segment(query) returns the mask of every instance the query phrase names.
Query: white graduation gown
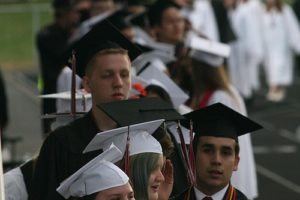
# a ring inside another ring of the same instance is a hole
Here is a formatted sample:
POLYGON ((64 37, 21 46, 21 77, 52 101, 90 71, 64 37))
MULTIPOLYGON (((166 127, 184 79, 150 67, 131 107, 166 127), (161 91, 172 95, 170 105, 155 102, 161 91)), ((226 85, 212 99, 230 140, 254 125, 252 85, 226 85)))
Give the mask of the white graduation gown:
POLYGON ((282 85, 286 86, 291 85, 293 78, 293 51, 299 54, 300 50, 300 32, 299 25, 296 18, 294 13, 288 5, 284 5, 281 12, 277 10, 273 9, 269 11, 264 10, 263 17, 263 40, 265 49, 264 64, 266 73, 267 81, 268 85, 282 85))
MULTIPOLYGON (((257 177, 254 157, 251 139, 250 134, 246 134, 239 137, 240 153, 240 161, 238 166, 238 170, 233 173, 231 180, 232 185, 244 193, 249 199, 255 199, 258 195, 257 181, 257 177)), ((220 102, 229 107, 246 116, 247 116, 246 108, 243 100, 235 88, 231 85, 230 89, 234 96, 232 96, 227 92, 223 90, 216 90, 210 98, 208 102, 208 106, 215 103, 220 102)))
POLYGON ((263 56, 262 37, 261 27, 259 23, 259 7, 256 3, 251 1, 244 3, 239 4, 236 9, 230 12, 230 19, 234 30, 236 34, 238 39, 231 43, 231 54, 228 60, 228 70, 231 81, 233 84, 244 98, 248 98, 252 96, 252 91, 256 89, 260 86, 259 79, 258 68, 263 56), (256 13, 255 15, 252 13, 256 13))
POLYGON ((219 34, 215 17, 210 1, 211 0, 196 0, 195 2, 194 0, 193 10, 190 12, 188 17, 191 23, 193 28, 195 31, 204 35, 209 39, 215 41, 219 41, 219 34))
MULTIPOLYGON (((58 77, 57 82, 57 91, 58 93, 67 91, 71 91, 72 77, 72 70, 68 67, 64 67, 58 77)), ((57 113, 70 113, 71 109, 71 100, 67 99, 57 99, 56 102, 56 109, 57 113)), ((88 112, 92 105, 92 100, 90 99, 86 99, 85 102, 85 110, 83 104, 82 99, 77 99, 76 102, 76 112, 88 112)), ((80 89, 81 87, 81 79, 77 74, 76 76, 76 90, 80 89)))
POLYGON ((23 175, 19 167, 16 168, 9 171, 4 174, 4 184, 5 196, 5 200, 27 200, 28 196, 28 195, 24 180, 23 175))

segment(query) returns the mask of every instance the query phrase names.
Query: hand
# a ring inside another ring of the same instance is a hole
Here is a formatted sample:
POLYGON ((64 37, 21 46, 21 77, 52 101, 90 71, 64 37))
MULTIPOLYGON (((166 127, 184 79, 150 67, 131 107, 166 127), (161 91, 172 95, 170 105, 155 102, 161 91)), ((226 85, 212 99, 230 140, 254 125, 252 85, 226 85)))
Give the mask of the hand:
POLYGON ((162 173, 163 173, 165 181, 161 183, 158 194, 159 194, 158 199, 159 200, 168 200, 173 188, 173 182, 174 184, 173 175, 173 165, 171 161, 172 160, 167 159, 165 163, 165 165, 162 173))

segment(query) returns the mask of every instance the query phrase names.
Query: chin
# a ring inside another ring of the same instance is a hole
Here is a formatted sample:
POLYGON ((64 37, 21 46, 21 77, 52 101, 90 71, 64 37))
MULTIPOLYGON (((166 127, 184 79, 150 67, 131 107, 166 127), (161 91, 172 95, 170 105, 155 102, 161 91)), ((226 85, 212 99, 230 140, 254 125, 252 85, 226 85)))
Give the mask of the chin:
POLYGON ((156 192, 152 192, 150 193, 149 194, 149 200, 157 200, 158 198, 158 193, 156 192))

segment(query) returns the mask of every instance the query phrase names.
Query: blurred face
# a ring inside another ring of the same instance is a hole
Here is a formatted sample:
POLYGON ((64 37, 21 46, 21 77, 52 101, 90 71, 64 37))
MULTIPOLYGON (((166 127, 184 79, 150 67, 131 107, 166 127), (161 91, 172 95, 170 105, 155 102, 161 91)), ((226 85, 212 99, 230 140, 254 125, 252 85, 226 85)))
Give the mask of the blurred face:
POLYGON ((125 185, 116 187, 104 190, 100 192, 99 192, 95 199, 96 200, 135 200, 133 191, 129 183, 128 183, 125 185))
POLYGON ((164 180, 164 175, 163 177, 162 171, 164 163, 164 160, 162 155, 160 155, 160 157, 158 161, 157 165, 153 171, 151 173, 149 178, 148 187, 148 194, 149 200, 157 200, 158 198, 158 193, 160 185, 164 180))
POLYGON ((169 43, 171 44, 175 44, 183 40, 184 34, 184 20, 180 12, 177 8, 174 8, 170 7, 164 11, 162 17, 161 24, 156 26, 155 28, 155 32, 157 33, 158 40, 161 42, 169 43))
POLYGON ((196 158, 197 184, 197 188, 206 194, 211 195, 220 190, 224 188, 229 182, 233 171, 237 169, 239 158, 235 153, 235 147, 236 143, 234 139, 218 137, 207 136, 203 136, 199 138, 199 143, 196 150, 196 158))
POLYGON ((92 67, 92 70, 90 74, 85 76, 83 80, 84 87, 86 91, 91 93, 92 97, 93 105, 99 103, 103 103, 127 99, 131 85, 131 66, 128 55, 119 54, 109 54, 99 55, 96 57, 92 67))
POLYGON ((110 11, 113 11, 115 9, 115 5, 113 0, 99 0, 101 1, 97 1, 92 4, 91 11, 91 16, 95 16, 102 13, 110 11))

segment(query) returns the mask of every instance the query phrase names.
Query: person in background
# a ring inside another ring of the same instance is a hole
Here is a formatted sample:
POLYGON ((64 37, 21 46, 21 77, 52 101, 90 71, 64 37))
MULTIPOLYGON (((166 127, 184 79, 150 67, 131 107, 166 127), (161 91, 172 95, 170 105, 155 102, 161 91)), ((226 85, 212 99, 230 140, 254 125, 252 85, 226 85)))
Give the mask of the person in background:
MULTIPOLYGON (((67 47, 68 40, 79 23, 80 19, 80 15, 77 11, 76 4, 71 0, 52 0, 52 6, 54 10, 54 21, 48 25, 44 27, 37 33, 36 38, 36 44, 38 52, 40 66, 41 76, 43 83, 42 94, 49 94, 56 93, 57 83, 57 78, 62 68, 61 57, 63 53, 67 47)), ((56 113, 56 107, 54 99, 46 99, 41 101, 42 114, 56 113)), ((45 136, 51 129, 51 120, 42 120, 43 136, 45 136)))
POLYGON ((280 102, 285 98, 286 94, 286 88, 291 85, 293 81, 294 71, 294 65, 293 54, 300 54, 300 29, 299 24, 294 13, 289 5, 284 3, 280 0, 266 0, 264 3, 264 9, 262 21, 263 25, 263 43, 265 47, 265 52, 263 64, 264 64, 266 75, 266 80, 269 90, 266 97, 269 101, 274 102, 280 102))
MULTIPOLYGON (((297 20, 298 18, 298 22, 300 25, 300 0, 295 0, 292 6, 293 9, 295 14, 296 14, 297 20)), ((298 56, 300 55, 296 56, 296 65, 298 69, 298 73, 299 71, 298 75, 300 75, 300 56, 298 56)))

